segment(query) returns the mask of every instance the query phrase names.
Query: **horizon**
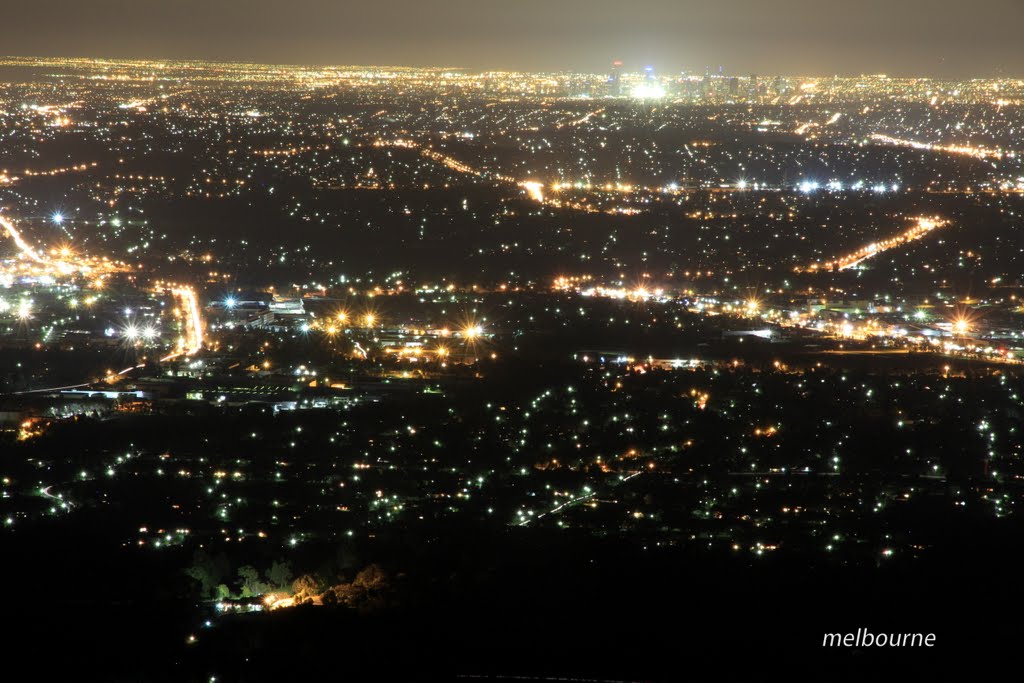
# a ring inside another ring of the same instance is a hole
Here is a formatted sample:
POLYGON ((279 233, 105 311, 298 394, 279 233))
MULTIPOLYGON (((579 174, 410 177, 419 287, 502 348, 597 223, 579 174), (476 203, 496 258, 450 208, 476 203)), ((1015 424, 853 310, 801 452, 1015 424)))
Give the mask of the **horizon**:
MULTIPOLYGON (((569 75, 603 77, 608 70, 547 69, 510 69, 482 68, 449 64, 421 65, 394 63, 363 63, 260 61, 223 58, 179 57, 124 57, 77 55, 41 55, 8 54, 0 56, 0 61, 9 60, 45 62, 54 61, 139 64, 148 63, 217 64, 274 68, 309 69, 346 69, 462 72, 468 74, 500 74, 569 75)), ((775 76, 790 78, 827 79, 885 78, 895 80, 973 81, 1024 80, 1024 68, 1020 75, 982 75, 942 76, 880 71, 870 71, 835 73, 752 71, 717 71, 717 67, 704 72, 714 76, 747 78, 752 74, 762 77, 775 76)), ((659 71, 658 66, 636 61, 636 69, 631 69, 628 62, 623 64, 623 74, 642 74, 646 67, 653 66, 655 78, 702 76, 700 69, 685 67, 659 71)), ((606 65, 610 68, 613 60, 606 65)))
POLYGON ((58 56, 83 55, 95 58, 188 59, 280 64, 397 63, 417 67, 455 63, 467 69, 534 72, 603 70, 614 58, 635 64, 671 65, 700 71, 722 65, 731 73, 897 73, 941 78, 998 77, 1020 72, 1024 51, 1014 27, 1024 24, 1024 6, 1013 0, 982 0, 968 5, 955 0, 907 0, 897 3, 869 0, 856 4, 785 0, 769 5, 751 0, 687 0, 639 0, 626 6, 611 0, 564 0, 558 3, 524 0, 511 6, 455 0, 441 3, 400 0, 384 5, 295 0, 284 9, 272 0, 250 0, 243 9, 225 0, 162 2, 154 0, 98 0, 87 4, 56 0, 44 6, 10 7, 0 28, 0 40, 8 52, 29 54, 45 45, 58 56))

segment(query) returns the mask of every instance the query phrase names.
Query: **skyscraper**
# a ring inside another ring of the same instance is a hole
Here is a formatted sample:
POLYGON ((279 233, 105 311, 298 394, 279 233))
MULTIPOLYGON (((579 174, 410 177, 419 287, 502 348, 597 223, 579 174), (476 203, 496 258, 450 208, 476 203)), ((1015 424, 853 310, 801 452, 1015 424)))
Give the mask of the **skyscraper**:
POLYGON ((621 68, 624 63, 620 60, 616 60, 612 62, 611 70, 608 79, 608 91, 610 96, 617 97, 621 95, 621 68))

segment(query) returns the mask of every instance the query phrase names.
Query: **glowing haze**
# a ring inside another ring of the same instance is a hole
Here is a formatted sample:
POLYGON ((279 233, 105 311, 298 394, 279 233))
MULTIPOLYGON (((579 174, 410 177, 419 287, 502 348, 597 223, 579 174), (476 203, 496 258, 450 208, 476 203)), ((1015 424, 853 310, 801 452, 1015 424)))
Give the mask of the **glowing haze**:
POLYGON ((601 71, 615 58, 625 60, 624 70, 639 70, 649 63, 662 73, 723 67, 728 73, 846 74, 875 73, 932 76, 1024 76, 1024 43, 1016 33, 1024 21, 1024 4, 1017 0, 925 0, 825 2, 818 0, 570 0, 503 3, 474 0, 394 0, 384 3, 325 0, 201 0, 53 0, 45 3, 8 3, 0 29, 1 52, 9 55, 224 59, 282 63, 379 64, 418 66, 457 66, 478 69, 601 71))

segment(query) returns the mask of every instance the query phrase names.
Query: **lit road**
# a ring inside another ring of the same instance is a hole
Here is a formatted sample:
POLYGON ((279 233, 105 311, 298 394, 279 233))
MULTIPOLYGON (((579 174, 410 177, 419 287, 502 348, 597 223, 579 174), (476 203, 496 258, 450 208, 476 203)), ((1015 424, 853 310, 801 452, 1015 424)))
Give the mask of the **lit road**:
POLYGON ((922 217, 917 219, 916 224, 904 232, 884 240, 873 242, 852 253, 823 264, 813 264, 804 269, 797 269, 798 272, 802 270, 813 272, 824 270, 844 270, 855 267, 864 261, 874 257, 884 252, 923 238, 933 231, 946 225, 946 221, 935 218, 922 217))
POLYGON ((172 290, 173 294, 180 299, 184 310, 185 320, 185 332, 183 348, 186 355, 191 355, 199 351, 204 343, 204 323, 202 317, 197 295, 192 287, 177 287, 172 290))
MULTIPOLYGON (((518 523, 518 526, 526 526, 531 522, 542 518, 548 515, 555 514, 566 508, 590 499, 599 494, 595 491, 565 502, 534 517, 531 517, 518 523)), ((619 486, 644 473, 642 470, 633 473, 617 482, 612 484, 613 487, 619 486)))
MULTIPOLYGON (((37 393, 44 393, 67 390, 71 390, 90 387, 95 382, 87 382, 78 384, 52 387, 13 392, 18 395, 37 393)), ((143 368, 145 364, 138 364, 124 369, 116 373, 113 373, 107 376, 109 378, 122 376, 127 373, 133 370, 143 368)))
POLYGON ((45 275, 56 277, 78 274, 103 277, 109 273, 129 270, 128 266, 122 262, 115 262, 106 257, 96 258, 74 253, 72 249, 67 245, 49 251, 50 255, 57 258, 48 258, 46 250, 37 250, 27 241, 11 220, 0 216, 0 225, 3 229, 4 236, 13 242, 23 260, 20 268, 15 269, 22 274, 45 275))
POLYGON ((873 134, 870 139, 883 144, 920 150, 940 152, 958 155, 963 155, 981 159, 993 158, 1000 159, 1004 156, 1002 150, 964 145, 939 145, 891 137, 886 135, 878 134, 873 134))
POLYGON ((171 288, 171 293, 180 300, 181 312, 184 317, 184 333, 178 344, 176 351, 160 359, 162 361, 167 361, 182 355, 192 355, 201 350, 205 342, 205 324, 197 296, 193 288, 186 286, 176 286, 171 288))
POLYGON ((74 504, 69 501, 65 501, 62 496, 49 493, 53 485, 38 489, 39 493, 46 498, 57 502, 69 509, 74 507, 74 504))
POLYGON ((10 221, 0 216, 0 225, 4 228, 7 235, 15 244, 23 256, 41 265, 47 266, 52 265, 49 261, 40 256, 24 239, 19 232, 10 221))

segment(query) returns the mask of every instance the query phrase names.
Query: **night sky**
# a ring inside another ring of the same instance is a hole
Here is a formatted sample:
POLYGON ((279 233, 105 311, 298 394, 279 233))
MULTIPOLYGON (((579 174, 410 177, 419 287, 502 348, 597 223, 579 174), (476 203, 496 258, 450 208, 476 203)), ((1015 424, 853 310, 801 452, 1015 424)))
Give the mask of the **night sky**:
POLYGON ((843 74, 876 73, 939 76, 1024 76, 1024 0, 603 0, 520 0, 513 2, 482 0, 384 0, 368 2, 337 0, 48 0, 6 3, 0 23, 0 54, 32 56, 82 56, 221 59, 284 63, 371 64, 509 69, 603 71, 613 57, 625 60, 628 70, 650 64, 663 73, 722 66, 729 73, 843 74))

